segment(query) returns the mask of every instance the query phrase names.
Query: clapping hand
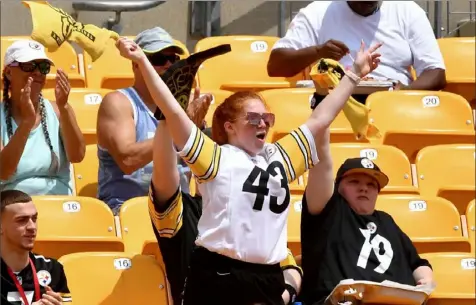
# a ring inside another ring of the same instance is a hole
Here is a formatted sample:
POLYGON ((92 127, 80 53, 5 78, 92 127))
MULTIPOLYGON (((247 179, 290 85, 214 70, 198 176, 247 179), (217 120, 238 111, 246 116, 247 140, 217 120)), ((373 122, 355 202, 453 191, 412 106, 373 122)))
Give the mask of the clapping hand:
POLYGON ((66 73, 61 69, 57 70, 56 78, 55 93, 56 103, 59 107, 63 107, 67 104, 69 95, 71 89, 68 77, 66 73))
POLYGON ((29 77, 24 87, 21 91, 20 104, 20 109, 22 117, 22 123, 32 129, 36 122, 37 112, 40 107, 35 108, 32 102, 31 97, 31 86, 33 81, 33 77, 29 77))

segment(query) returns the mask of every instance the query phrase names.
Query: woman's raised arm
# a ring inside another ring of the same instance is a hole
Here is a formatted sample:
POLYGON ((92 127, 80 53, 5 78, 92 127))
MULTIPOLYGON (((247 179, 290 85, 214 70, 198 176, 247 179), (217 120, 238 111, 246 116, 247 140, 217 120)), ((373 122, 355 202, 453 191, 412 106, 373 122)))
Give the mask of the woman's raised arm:
POLYGON ((187 115, 168 88, 166 84, 162 80, 140 47, 133 41, 127 38, 122 37, 117 41, 116 45, 122 56, 133 61, 138 65, 148 89, 155 103, 166 117, 168 127, 174 143, 178 150, 182 150, 191 135, 194 124, 187 115))

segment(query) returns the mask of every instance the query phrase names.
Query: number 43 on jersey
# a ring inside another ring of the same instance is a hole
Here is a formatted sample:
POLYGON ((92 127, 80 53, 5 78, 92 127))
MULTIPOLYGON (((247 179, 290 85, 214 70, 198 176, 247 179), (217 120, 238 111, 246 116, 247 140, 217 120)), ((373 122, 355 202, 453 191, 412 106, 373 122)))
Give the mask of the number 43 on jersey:
POLYGON ((264 202, 266 197, 269 197, 269 208, 273 213, 280 214, 288 208, 290 201, 290 195, 286 173, 282 164, 278 161, 274 161, 269 164, 267 169, 265 170, 255 166, 243 185, 242 191, 245 192, 256 194, 256 198, 252 208, 260 212, 263 208, 264 202), (285 191, 285 196, 284 201, 278 204, 278 197, 269 194, 270 190, 268 187, 268 183, 271 176, 275 178, 278 174, 278 170, 281 176, 281 186, 285 191))

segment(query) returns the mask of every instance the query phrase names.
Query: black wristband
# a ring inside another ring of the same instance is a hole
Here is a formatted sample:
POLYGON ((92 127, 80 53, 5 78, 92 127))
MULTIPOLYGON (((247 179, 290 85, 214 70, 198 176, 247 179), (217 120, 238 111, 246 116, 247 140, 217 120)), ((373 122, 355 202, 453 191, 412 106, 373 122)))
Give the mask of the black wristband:
POLYGON ((313 96, 311 99, 311 105, 310 105, 312 110, 314 110, 322 100, 326 97, 325 95, 321 95, 314 91, 313 96))
POLYGON ((291 285, 287 283, 285 283, 285 290, 287 290, 290 296, 288 304, 290 305, 294 303, 297 295, 297 292, 295 288, 291 285))

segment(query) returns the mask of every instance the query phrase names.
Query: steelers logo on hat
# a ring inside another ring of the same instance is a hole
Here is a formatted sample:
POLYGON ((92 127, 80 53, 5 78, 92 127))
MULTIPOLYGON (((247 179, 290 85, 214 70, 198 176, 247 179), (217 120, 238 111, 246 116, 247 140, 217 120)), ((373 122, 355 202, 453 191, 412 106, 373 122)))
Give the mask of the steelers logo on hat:
POLYGON ((44 287, 49 285, 51 282, 51 275, 48 271, 44 270, 41 270, 37 272, 37 274, 38 280, 40 285, 44 287))
POLYGON ((374 168, 374 163, 370 160, 366 158, 363 158, 361 161, 362 166, 365 168, 370 168, 370 169, 374 168))
POLYGON ((29 44, 30 48, 34 49, 35 50, 40 50, 41 48, 40 44, 36 42, 30 42, 29 44))
POLYGON ((369 222, 367 225, 367 229, 369 230, 371 234, 374 234, 377 230, 377 225, 373 222, 369 222))

